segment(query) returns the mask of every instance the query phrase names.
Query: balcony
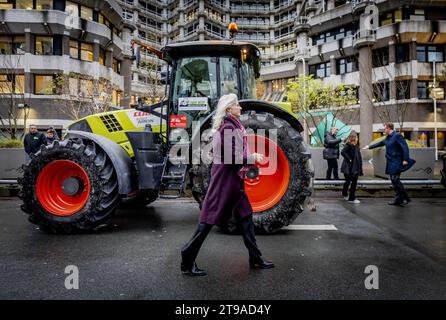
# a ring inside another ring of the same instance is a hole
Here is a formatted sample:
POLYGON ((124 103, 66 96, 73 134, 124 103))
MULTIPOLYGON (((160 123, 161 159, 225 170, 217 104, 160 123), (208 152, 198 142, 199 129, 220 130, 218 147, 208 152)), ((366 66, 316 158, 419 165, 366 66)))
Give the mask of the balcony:
POLYGON ((304 32, 308 32, 310 29, 309 18, 306 16, 299 16, 295 21, 295 29, 294 31, 298 34, 304 32))
POLYGON ((377 31, 375 30, 360 30, 353 35, 353 39, 352 44, 355 49, 359 48, 363 46, 367 46, 375 44, 376 40, 376 35, 377 31))
POLYGON ((280 11, 296 4, 296 0, 287 0, 289 1, 285 1, 274 7, 273 9, 275 12, 280 11))
POLYGON ((363 12, 367 6, 376 4, 375 3, 375 0, 352 0, 351 4, 352 12, 355 15, 357 15, 363 12))
POLYGON ((322 0, 308 0, 305 10, 306 13, 317 11, 321 6, 322 2, 322 0))
POLYGON ((210 3, 214 9, 215 9, 226 12, 230 10, 229 9, 227 6, 223 5, 217 1, 213 0, 211 0, 210 3))

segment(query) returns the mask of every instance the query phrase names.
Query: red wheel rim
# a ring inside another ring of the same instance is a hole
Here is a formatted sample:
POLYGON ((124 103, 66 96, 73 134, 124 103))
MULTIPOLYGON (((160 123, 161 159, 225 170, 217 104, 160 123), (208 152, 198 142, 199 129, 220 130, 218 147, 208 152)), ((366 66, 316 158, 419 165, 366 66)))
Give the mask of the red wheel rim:
POLYGON ((86 171, 79 165, 73 161, 65 160, 56 160, 45 166, 38 176, 36 186, 36 195, 39 202, 46 211, 57 216, 70 216, 80 211, 85 205, 88 199, 90 192, 90 182, 86 171), (76 181, 75 186, 78 190, 73 192, 67 192, 64 188, 64 184, 68 182, 76 181))
POLYGON ((281 148, 271 140, 266 137, 259 135, 252 135, 248 137, 248 143, 250 152, 257 152, 265 155, 265 159, 260 163, 256 162, 255 164, 259 169, 259 175, 253 179, 245 178, 245 190, 253 210, 255 213, 267 210, 273 207, 280 201, 287 190, 290 177, 290 169, 288 160, 281 148))

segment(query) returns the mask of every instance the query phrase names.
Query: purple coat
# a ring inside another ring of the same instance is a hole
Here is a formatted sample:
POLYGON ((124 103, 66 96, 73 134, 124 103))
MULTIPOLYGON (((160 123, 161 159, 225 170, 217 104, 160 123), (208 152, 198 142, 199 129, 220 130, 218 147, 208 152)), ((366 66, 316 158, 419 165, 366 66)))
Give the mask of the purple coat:
POLYGON ((223 225, 234 215, 238 215, 243 218, 252 214, 252 208, 244 190, 244 182, 243 175, 239 172, 246 164, 254 162, 252 156, 248 156, 249 152, 247 142, 243 135, 244 128, 238 119, 230 115, 225 117, 223 124, 218 131, 214 134, 213 145, 214 157, 211 172, 210 184, 203 203, 200 218, 200 223, 223 225), (233 133, 233 137, 224 139, 224 135, 225 129, 227 138, 229 133, 233 133), (227 159, 231 155, 231 162, 223 161, 225 158, 225 150, 227 159), (228 156, 228 151, 233 153, 228 156))

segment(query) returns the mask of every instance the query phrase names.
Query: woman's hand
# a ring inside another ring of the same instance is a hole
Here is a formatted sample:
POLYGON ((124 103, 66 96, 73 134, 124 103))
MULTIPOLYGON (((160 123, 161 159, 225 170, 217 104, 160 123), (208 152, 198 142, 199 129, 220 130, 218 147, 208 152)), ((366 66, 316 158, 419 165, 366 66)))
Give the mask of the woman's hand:
POLYGON ((253 153, 252 155, 254 158, 256 162, 260 162, 263 161, 264 157, 264 155, 259 153, 253 153))
POLYGON ((361 149, 366 150, 370 149, 369 148, 369 146, 367 145, 361 149))

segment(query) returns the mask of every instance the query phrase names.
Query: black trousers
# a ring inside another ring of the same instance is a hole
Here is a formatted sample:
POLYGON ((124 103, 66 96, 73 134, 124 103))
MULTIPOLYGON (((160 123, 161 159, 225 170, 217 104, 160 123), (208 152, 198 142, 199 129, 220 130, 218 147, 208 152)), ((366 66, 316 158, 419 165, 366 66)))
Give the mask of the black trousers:
MULTIPOLYGON (((196 259, 196 258, 203 243, 213 226, 213 225, 199 223, 196 230, 193 235, 191 239, 185 244, 181 250, 182 258, 182 263, 186 265, 192 265, 196 259)), ((236 220, 242 235, 244 243, 249 253, 249 258, 256 260, 261 257, 261 253, 257 246, 256 241, 254 229, 254 224, 251 215, 243 218, 236 216, 236 220)))
POLYGON ((355 199, 356 186, 357 188, 358 175, 352 175, 344 174, 345 178, 344 186, 343 187, 342 194, 345 198, 346 197, 348 196, 348 200, 350 201, 354 201, 356 198, 355 199), (349 187, 350 185, 350 189, 349 191, 349 187))
POLYGON ((333 176, 335 180, 339 180, 338 169, 338 163, 337 159, 327 159, 328 167, 326 174, 326 179, 329 180, 331 179, 331 172, 333 172, 333 176))
POLYGON ((395 202, 400 203, 401 203, 405 200, 408 200, 409 198, 407 193, 400 179, 400 174, 396 174, 394 175, 390 175, 390 179, 394 189, 395 193, 395 202))

